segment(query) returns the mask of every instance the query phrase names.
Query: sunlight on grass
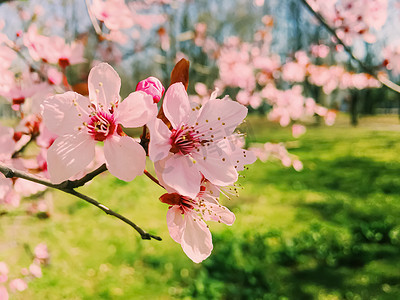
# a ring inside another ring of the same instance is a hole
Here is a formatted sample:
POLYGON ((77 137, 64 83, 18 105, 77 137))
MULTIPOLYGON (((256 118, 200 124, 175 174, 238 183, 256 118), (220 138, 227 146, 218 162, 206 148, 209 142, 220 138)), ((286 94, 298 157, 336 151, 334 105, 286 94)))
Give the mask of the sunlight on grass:
MULTIPOLYGON (((290 151, 300 157, 304 164, 304 170, 299 172, 283 167, 276 162, 256 163, 243 173, 239 198, 222 199, 223 204, 234 210, 237 220, 231 228, 220 224, 210 224, 214 239, 214 252, 202 265, 193 264, 185 255, 180 246, 169 237, 165 217, 168 207, 157 199, 164 191, 143 176, 128 184, 106 174, 80 190, 134 221, 145 230, 161 236, 163 241, 142 241, 137 233, 124 223, 75 198, 59 192, 52 192, 54 206, 50 220, 38 220, 31 217, 0 217, 0 232, 2 243, 1 260, 6 260, 9 265, 26 266, 31 259, 22 245, 33 247, 40 242, 47 242, 51 255, 51 263, 44 271, 43 278, 32 281, 28 290, 15 296, 19 299, 158 299, 188 298, 211 299, 234 294, 249 299, 263 295, 272 300, 276 296, 323 299, 361 298, 392 299, 400 296, 399 274, 400 204, 398 197, 400 190, 399 132, 396 118, 388 117, 369 118, 357 128, 347 127, 347 120, 342 115, 334 127, 308 127, 307 132, 290 151)), ((269 140, 293 141, 289 128, 282 128, 253 115, 243 130, 253 142, 269 140)))

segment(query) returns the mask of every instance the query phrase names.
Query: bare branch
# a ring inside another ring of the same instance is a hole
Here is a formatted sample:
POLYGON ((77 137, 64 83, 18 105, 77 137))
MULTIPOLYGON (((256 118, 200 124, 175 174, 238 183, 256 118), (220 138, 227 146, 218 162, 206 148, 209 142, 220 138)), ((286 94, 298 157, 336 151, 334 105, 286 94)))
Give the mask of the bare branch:
MULTIPOLYGON (((133 228, 140 234, 141 238, 147 240, 154 239, 159 241, 163 240, 159 237, 146 232, 130 220, 118 213, 112 210, 106 206, 91 198, 83 194, 78 192, 70 187, 67 188, 62 186, 68 186, 68 183, 54 184, 46 180, 36 177, 32 176, 28 174, 0 164, 0 173, 4 174, 5 178, 13 178, 15 177, 20 178, 44 185, 51 188, 57 189, 64 192, 75 196, 95 206, 103 211, 107 214, 115 217, 119 219, 133 228)), ((105 171, 106 167, 104 163, 104 165, 80 179, 75 181, 69 181, 69 185, 70 184, 75 187, 80 186, 92 179, 97 175, 105 171)))

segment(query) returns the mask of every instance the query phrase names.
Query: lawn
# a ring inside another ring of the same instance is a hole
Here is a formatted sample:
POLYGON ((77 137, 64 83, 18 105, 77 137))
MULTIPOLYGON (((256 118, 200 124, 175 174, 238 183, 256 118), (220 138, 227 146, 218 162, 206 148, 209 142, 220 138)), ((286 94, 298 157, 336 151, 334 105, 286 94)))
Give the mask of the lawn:
POLYGON ((289 151, 300 157, 305 169, 299 173, 276 162, 257 162, 244 172, 240 182, 240 198, 222 200, 236 215, 236 223, 231 227, 219 224, 209 224, 213 233, 214 249, 210 258, 198 265, 191 262, 176 243, 169 237, 165 218, 167 206, 157 200, 164 191, 143 176, 128 184, 107 175, 96 178, 94 182, 81 190, 136 222, 149 232, 162 236, 163 241, 142 241, 130 227, 80 200, 59 192, 52 193, 53 208, 50 219, 37 219, 24 214, 0 217, 1 261, 6 261, 14 276, 31 262, 28 249, 43 241, 48 245, 51 256, 51 264, 43 270, 43 277, 30 282, 28 290, 12 295, 16 299, 307 299, 400 299, 400 158, 400 125, 396 116, 362 118, 358 128, 350 127, 346 116, 341 116, 333 127, 309 126, 306 134, 297 141, 291 137, 290 129, 271 124, 262 117, 252 115, 242 127, 250 142, 288 142, 289 151))

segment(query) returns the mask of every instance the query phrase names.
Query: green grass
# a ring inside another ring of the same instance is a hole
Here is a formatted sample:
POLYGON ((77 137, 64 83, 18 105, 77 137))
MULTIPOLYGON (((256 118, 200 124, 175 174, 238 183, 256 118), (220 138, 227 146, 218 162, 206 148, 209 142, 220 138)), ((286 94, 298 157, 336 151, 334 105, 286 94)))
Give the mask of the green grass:
POLYGON ((232 227, 210 223, 214 241, 213 255, 199 266, 191 262, 168 234, 165 218, 167 206, 157 201, 163 191, 143 176, 128 184, 109 176, 102 176, 81 190, 131 219, 148 231, 162 236, 164 241, 142 241, 130 227, 78 199, 58 192, 52 193, 54 206, 50 220, 41 220, 22 215, 16 217, 0 216, 0 260, 6 261, 16 277, 20 269, 29 265, 31 259, 24 249, 23 244, 33 247, 40 242, 46 242, 51 253, 51 264, 44 269, 43 277, 30 282, 28 291, 12 295, 16 299, 173 299, 177 298, 200 299, 400 299, 400 159, 400 126, 396 117, 371 117, 362 119, 359 128, 348 127, 346 116, 341 116, 334 127, 309 126, 306 134, 295 143, 288 129, 269 123, 263 117, 251 116, 243 128, 251 142, 288 142, 290 152, 300 157, 304 165, 302 173, 283 167, 277 162, 262 163, 258 161, 245 172, 240 180, 240 197, 222 201, 236 213, 237 220, 232 227))

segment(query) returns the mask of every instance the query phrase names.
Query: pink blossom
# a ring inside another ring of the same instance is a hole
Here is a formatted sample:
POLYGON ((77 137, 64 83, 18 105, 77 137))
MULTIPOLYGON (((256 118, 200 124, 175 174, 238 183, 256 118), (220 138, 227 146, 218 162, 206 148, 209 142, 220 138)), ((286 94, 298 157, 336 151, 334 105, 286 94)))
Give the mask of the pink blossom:
POLYGON ((393 45, 389 45, 384 48, 382 52, 385 59, 384 63, 385 67, 389 70, 393 70, 393 73, 396 75, 400 74, 400 44, 398 41, 393 45))
POLYGON ((252 93, 252 94, 247 91, 243 90, 240 90, 237 95, 236 98, 237 101, 242 104, 247 106, 248 105, 255 109, 259 107, 262 103, 262 99, 259 93, 252 93))
POLYGON ((126 34, 119 30, 109 30, 111 31, 107 34, 102 35, 108 40, 113 42, 118 43, 122 45, 126 44, 128 41, 128 37, 126 34))
POLYGON ((32 263, 29 267, 29 271, 33 276, 37 278, 41 278, 42 276, 42 271, 41 267, 37 264, 36 263, 32 263))
POLYGON ((306 74, 306 71, 304 66, 296 62, 289 62, 282 66, 282 76, 283 80, 293 82, 303 82, 305 78, 306 74))
POLYGON ((297 171, 299 172, 299 171, 303 170, 303 165, 301 161, 299 160, 293 160, 292 163, 293 168, 297 171))
POLYGON ((148 77, 148 78, 139 82, 136 87, 136 91, 142 91, 149 95, 153 97, 153 99, 154 103, 158 103, 163 95, 165 91, 165 89, 160 80, 154 77, 148 77))
POLYGON ((43 243, 40 243, 35 247, 34 252, 35 258, 39 259, 42 263, 44 263, 48 261, 50 257, 48 250, 47 245, 43 243))
MULTIPOLYGON (((0 44, 0 69, 7 69, 11 66, 13 61, 17 56, 17 54, 13 50, 6 46, 1 46, 0 44)), ((1 40, 0 43, 1 45, 1 40)))
POLYGON ((24 291, 28 287, 26 282, 22 279, 18 278, 13 280, 9 283, 9 285, 11 290, 14 291, 24 291))
POLYGON ((318 57, 324 58, 327 57, 330 51, 329 47, 325 45, 321 44, 319 45, 312 45, 311 48, 311 52, 313 56, 318 57))
POLYGON ((32 58, 37 61, 40 59, 53 64, 58 64, 62 69, 68 66, 85 62, 83 57, 84 51, 84 47, 82 43, 77 42, 73 42, 70 44, 66 44, 64 39, 58 36, 49 37, 38 34, 36 25, 32 24, 23 38, 24 44, 27 47, 32 58))
POLYGON ((14 138, 14 130, 11 128, 3 126, 0 125, 0 161, 10 159, 15 149, 16 144, 14 138))
POLYGON ((20 195, 21 196, 27 197, 38 193, 39 192, 43 191, 47 188, 45 186, 27 180, 21 179, 19 179, 15 181, 14 186, 14 191, 20 195))
POLYGON ((376 38, 374 34, 371 33, 371 29, 379 30, 383 26, 386 21, 387 17, 388 0, 343 0, 339 1, 335 0, 307 0, 313 9, 320 12, 327 22, 336 29, 338 36, 348 44, 353 42, 354 38, 361 37, 367 42, 375 42, 376 38))
POLYGON ((62 82, 62 80, 63 74, 56 69, 57 68, 51 67, 47 69, 47 73, 48 81, 52 84, 56 85, 60 85, 62 82))
POLYGON ((50 177, 53 182, 58 183, 68 179, 83 170, 93 159, 95 155, 95 146, 97 142, 104 142, 104 153, 108 170, 115 176, 126 181, 132 180, 143 172, 145 165, 145 152, 141 146, 131 138, 123 134, 121 126, 130 127, 141 127, 157 114, 157 106, 153 102, 152 97, 142 92, 133 92, 121 103, 119 93, 121 82, 120 78, 112 66, 102 62, 90 71, 88 82, 89 90, 89 99, 74 92, 68 92, 48 98, 43 102, 43 119, 48 129, 59 136, 48 150, 47 159, 50 177))
POLYGON ((170 205, 167 215, 167 223, 170 235, 174 241, 181 244, 183 250, 190 259, 195 263, 199 263, 208 257, 211 253, 213 247, 211 234, 205 221, 212 221, 221 222, 231 226, 235 220, 235 215, 225 207, 219 204, 218 199, 209 192, 206 188, 206 184, 203 184, 200 192, 193 199, 170 191, 159 198, 162 202, 170 205))
POLYGON ((85 62, 86 61, 83 56, 84 54, 84 47, 82 43, 78 42, 73 42, 70 44, 66 44, 64 39, 60 37, 54 36, 49 39, 50 41, 48 45, 49 50, 50 50, 46 58, 49 63, 58 64, 62 69, 70 65, 73 65, 85 62))
POLYGON ((292 133, 293 137, 297 138, 304 134, 306 131, 306 127, 302 125, 298 124, 294 124, 292 127, 292 133))
POLYGON ((267 142, 263 145, 259 146, 254 146, 249 149, 262 161, 265 162, 269 160, 276 159, 280 160, 283 166, 288 167, 292 166, 296 171, 300 171, 304 168, 300 160, 298 160, 297 156, 290 154, 282 143, 275 144, 267 142))
POLYGON ((325 124, 329 126, 332 126, 335 122, 336 117, 336 113, 334 111, 330 110, 329 110, 325 116, 324 121, 325 119, 325 124))
POLYGON ((104 1, 100 0, 94 0, 92 5, 90 8, 93 13, 98 20, 104 22, 105 26, 111 30, 117 30, 131 27, 134 23, 133 15, 123 0, 108 0, 104 1))
POLYGON ((9 299, 9 295, 7 290, 4 286, 0 286, 0 300, 7 300, 9 299))
POLYGON ((169 87, 164 98, 163 109, 165 115, 171 124, 171 129, 159 119, 155 119, 148 124, 150 131, 149 157, 155 164, 157 174, 167 185, 173 188, 182 195, 194 198, 199 193, 200 183, 203 176, 214 184, 224 186, 233 184, 238 179, 238 174, 235 168, 236 162, 231 160, 224 148, 225 144, 220 143, 232 134, 238 124, 242 122, 247 113, 247 109, 238 103, 227 99, 210 99, 200 108, 191 108, 188 96, 182 83, 175 83, 169 87))
POLYGON ((0 262, 0 283, 3 283, 7 281, 8 280, 8 276, 9 270, 7 264, 4 262, 0 262))

